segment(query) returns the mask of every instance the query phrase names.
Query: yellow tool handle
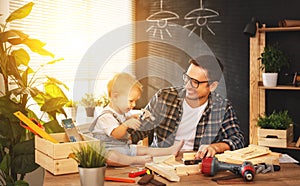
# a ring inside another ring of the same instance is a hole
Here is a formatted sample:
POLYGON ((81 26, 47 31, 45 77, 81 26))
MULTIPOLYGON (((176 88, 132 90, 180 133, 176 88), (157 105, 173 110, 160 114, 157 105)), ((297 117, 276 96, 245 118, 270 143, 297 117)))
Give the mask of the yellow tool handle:
POLYGON ((14 113, 14 115, 27 125, 29 127, 33 130, 40 136, 45 139, 50 141, 54 143, 60 143, 57 140, 43 130, 34 123, 26 116, 22 113, 22 112, 18 111, 14 113))

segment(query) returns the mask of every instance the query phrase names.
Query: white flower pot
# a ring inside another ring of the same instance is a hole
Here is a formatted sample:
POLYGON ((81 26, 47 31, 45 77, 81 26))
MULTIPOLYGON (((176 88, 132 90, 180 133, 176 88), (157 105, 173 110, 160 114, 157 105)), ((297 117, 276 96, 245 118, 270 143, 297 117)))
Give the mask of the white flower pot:
POLYGON ((278 73, 262 73, 263 85, 266 87, 272 87, 277 86, 278 73))

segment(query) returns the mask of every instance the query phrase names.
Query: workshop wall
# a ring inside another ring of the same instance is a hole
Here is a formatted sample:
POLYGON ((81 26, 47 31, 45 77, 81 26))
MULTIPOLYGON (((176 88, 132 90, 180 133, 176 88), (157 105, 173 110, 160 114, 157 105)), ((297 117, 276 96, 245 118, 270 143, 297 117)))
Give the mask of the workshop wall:
MULTIPOLYGON (((241 129, 245 132, 245 136, 249 136, 249 38, 243 35, 243 29, 253 16, 257 18, 262 23, 267 24, 267 26, 277 26, 279 20, 288 19, 300 19, 299 9, 300 5, 300 1, 296 0, 283 1, 281 0, 248 0, 244 1, 238 0, 232 0, 228 1, 220 0, 164 0, 162 6, 163 10, 167 10, 175 13, 179 15, 179 19, 175 23, 184 26, 190 22, 184 18, 190 11, 201 7, 212 10, 211 12, 217 12, 219 15, 213 18, 208 18, 205 25, 197 28, 194 32, 200 36, 214 53, 222 62, 224 66, 224 77, 226 85, 227 97, 231 100, 239 118, 241 123, 241 129), (202 32, 199 31, 202 27, 202 32)), ((155 65, 159 65, 162 59, 167 59, 172 62, 178 64, 182 69, 186 69, 189 56, 184 52, 166 45, 158 43, 148 42, 137 46, 137 58, 143 57, 148 58, 146 63, 148 67, 155 65), (157 56, 152 58, 146 56, 157 56)), ((298 139, 299 131, 300 116, 297 112, 297 106, 300 102, 299 96, 299 92, 294 92, 290 96, 288 91, 283 99, 281 92, 273 94, 267 92, 267 112, 269 113, 276 109, 288 109, 295 123, 295 139, 298 139)), ((300 71, 300 63, 294 63, 300 59, 299 47, 300 37, 300 32, 295 32, 293 36, 288 40, 283 34, 272 34, 267 37, 267 42, 273 42, 278 41, 283 48, 292 59, 291 68, 282 73, 292 73, 296 71, 300 71)), ((145 20, 152 14, 161 10, 160 0, 137 0, 136 5, 137 13, 136 20, 145 20)), ((154 84, 151 91, 148 96, 149 98, 159 87, 165 85, 159 84, 158 86, 154 84)), ((164 39, 183 39, 179 36, 174 36, 171 38, 166 35, 164 39)), ((288 151, 296 157, 299 157, 299 151, 288 151)), ((137 73, 144 70, 137 62, 137 73)), ((203 16, 208 15, 210 11, 203 13, 203 16)), ((153 34, 149 33, 150 38, 153 34)), ((191 26, 186 28, 192 29, 191 26)), ((249 139, 247 138, 247 144, 249 139)))

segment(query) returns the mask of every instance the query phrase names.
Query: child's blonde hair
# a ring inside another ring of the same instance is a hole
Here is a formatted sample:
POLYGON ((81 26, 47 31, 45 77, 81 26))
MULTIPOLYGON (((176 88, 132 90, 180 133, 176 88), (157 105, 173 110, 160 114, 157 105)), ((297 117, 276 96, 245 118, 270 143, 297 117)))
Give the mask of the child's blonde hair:
POLYGON ((121 93, 119 94, 125 93, 129 93, 130 90, 134 88, 137 88, 141 93, 142 91, 142 84, 133 76, 127 73, 123 72, 122 72, 114 75, 112 79, 108 81, 107 87, 108 95, 111 99, 112 93, 121 93))

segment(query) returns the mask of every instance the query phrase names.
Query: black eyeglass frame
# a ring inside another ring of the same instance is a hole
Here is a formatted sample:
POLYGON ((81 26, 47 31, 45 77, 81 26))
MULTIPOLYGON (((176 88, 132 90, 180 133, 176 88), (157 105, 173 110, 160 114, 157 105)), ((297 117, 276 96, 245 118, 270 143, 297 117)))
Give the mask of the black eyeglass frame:
POLYGON ((211 82, 207 80, 208 81, 199 81, 196 79, 192 78, 185 73, 183 73, 182 76, 185 86, 189 81, 191 86, 191 87, 196 88, 198 88, 200 84, 207 83, 211 82), (196 83, 196 86, 194 86, 193 82, 196 83))

